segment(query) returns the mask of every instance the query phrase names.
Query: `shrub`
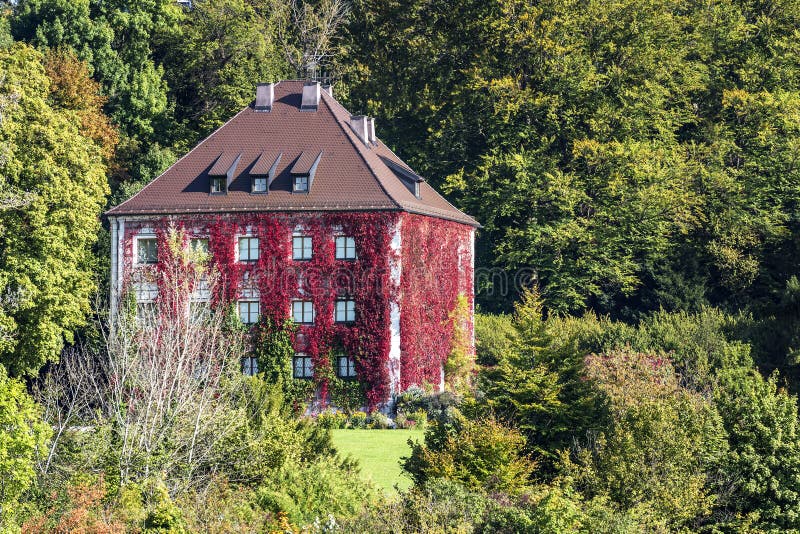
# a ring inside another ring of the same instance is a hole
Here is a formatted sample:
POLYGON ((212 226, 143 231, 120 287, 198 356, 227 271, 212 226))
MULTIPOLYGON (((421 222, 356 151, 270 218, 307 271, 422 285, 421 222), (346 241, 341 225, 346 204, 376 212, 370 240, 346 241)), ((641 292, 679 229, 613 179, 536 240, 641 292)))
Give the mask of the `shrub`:
POLYGON ((367 428, 367 419, 368 417, 366 413, 361 411, 353 412, 348 420, 349 428, 367 428))
POLYGON ((513 351, 517 337, 517 333, 514 327, 511 316, 503 314, 498 315, 475 313, 475 335, 477 363, 484 366, 494 366, 513 351))
POLYGON ((23 382, 8 377, 4 367, 0 364, 0 530, 11 527, 18 497, 31 486, 35 476, 34 463, 37 451, 47 450, 47 443, 51 433, 50 428, 41 421, 41 411, 39 407, 27 393, 23 382))
POLYGON ((380 411, 373 411, 369 417, 369 428, 380 429, 387 429, 392 427, 393 423, 391 419, 380 411))
POLYGON ((527 487, 534 465, 523 453, 525 440, 519 432, 489 418, 475 421, 467 419, 453 408, 450 419, 435 421, 426 432, 424 444, 409 440, 412 450, 411 456, 403 459, 403 466, 418 486, 433 478, 444 478, 461 482, 468 488, 517 494, 527 487))
POLYGON ((321 427, 327 429, 340 429, 346 427, 348 420, 347 415, 342 412, 332 411, 334 410, 327 410, 320 413, 316 418, 316 423, 321 427))

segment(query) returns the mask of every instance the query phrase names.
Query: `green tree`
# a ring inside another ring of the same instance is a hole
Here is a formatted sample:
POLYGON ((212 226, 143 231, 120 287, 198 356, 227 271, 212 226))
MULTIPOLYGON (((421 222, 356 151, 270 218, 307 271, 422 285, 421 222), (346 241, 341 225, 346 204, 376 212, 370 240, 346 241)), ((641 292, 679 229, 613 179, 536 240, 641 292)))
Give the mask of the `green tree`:
POLYGON ((49 427, 41 419, 40 409, 26 391, 23 382, 8 377, 4 368, 0 364, 0 529, 13 529, 15 506, 19 497, 31 486, 35 479, 35 461, 37 454, 47 449, 47 442, 51 433, 49 427))
POLYGON ((177 102, 179 116, 186 118, 201 137, 219 126, 252 101, 256 83, 278 81, 287 76, 289 70, 277 42, 276 28, 278 11, 272 2, 259 3, 246 0, 201 0, 193 2, 193 8, 186 15, 180 31, 165 49, 164 61, 167 67, 166 76, 177 102))
POLYGON ((682 387, 678 377, 668 360, 625 350, 590 357, 587 362, 587 377, 595 383, 608 407, 609 416, 606 428, 564 461, 564 471, 573 477, 586 496, 606 496, 626 510, 640 509, 673 529, 690 528, 709 516, 714 503, 713 480, 727 452, 726 432, 713 403, 703 396, 682 387))
POLYGON ((425 435, 424 443, 409 441, 412 449, 411 455, 403 460, 403 466, 418 486, 431 479, 442 478, 462 482, 467 488, 488 491, 497 491, 514 494, 521 492, 528 484, 534 465, 523 453, 525 439, 518 431, 511 429, 492 419, 470 420, 455 409, 451 409, 450 415, 432 423, 425 435))
POLYGON ((65 339, 71 339, 73 330, 82 324, 89 310, 89 298, 94 289, 90 248, 96 238, 99 225, 99 215, 108 191, 101 149, 92 139, 82 135, 80 122, 74 113, 53 107, 48 102, 50 82, 45 73, 42 56, 29 46, 18 44, 0 51, 0 70, 5 74, 0 86, 0 98, 11 103, 5 108, 0 126, 0 144, 5 155, 0 162, 0 174, 12 188, 30 193, 25 207, 0 212, 0 292, 11 300, 11 304, 0 311, 0 321, 6 334, 0 352, 0 359, 14 375, 36 373, 45 362, 56 359, 65 339))

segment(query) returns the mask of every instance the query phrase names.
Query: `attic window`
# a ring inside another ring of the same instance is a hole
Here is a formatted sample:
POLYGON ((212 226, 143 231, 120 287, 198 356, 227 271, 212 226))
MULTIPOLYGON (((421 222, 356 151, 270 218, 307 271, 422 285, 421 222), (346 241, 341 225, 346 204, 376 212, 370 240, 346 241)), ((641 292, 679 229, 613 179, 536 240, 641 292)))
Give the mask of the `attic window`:
POLYGON ((253 185, 252 192, 256 193, 260 193, 267 192, 267 177, 255 177, 253 180, 253 185))
POLYGON ((214 194, 225 193, 226 185, 226 179, 223 177, 211 177, 211 193, 214 194))
POLYGON ((420 189, 420 185, 425 179, 415 173, 409 168, 397 162, 387 158, 381 157, 383 161, 393 172, 400 180, 403 184, 416 198, 420 198, 421 194, 420 189))
POLYGON ((251 193, 259 193, 264 194, 268 193, 271 185, 275 178, 276 170, 281 159, 282 153, 268 152, 262 152, 251 167, 249 172, 251 179, 251 193))
POLYGON ((308 176, 296 176, 294 179, 293 192, 308 192, 308 176))
POLYGON ((313 183, 316 171, 322 155, 322 151, 303 151, 300 155, 290 170, 290 174, 293 176, 292 181, 292 191, 295 193, 309 193, 313 183))
POLYGON ((218 157, 208 173, 210 180, 210 194, 226 194, 235 174, 237 165, 241 158, 241 153, 221 153, 218 157))

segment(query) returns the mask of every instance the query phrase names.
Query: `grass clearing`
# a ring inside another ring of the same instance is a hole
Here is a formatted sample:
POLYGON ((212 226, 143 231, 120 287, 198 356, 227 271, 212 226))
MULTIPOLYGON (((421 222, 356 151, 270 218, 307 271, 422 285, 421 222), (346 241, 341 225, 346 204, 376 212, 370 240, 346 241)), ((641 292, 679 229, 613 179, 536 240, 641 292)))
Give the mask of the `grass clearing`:
POLYGON ((332 433, 333 443, 340 453, 344 456, 350 455, 359 461, 361 468, 361 476, 381 487, 389 494, 395 494, 395 484, 402 489, 407 489, 411 484, 411 480, 403 474, 399 462, 400 458, 410 454, 408 439, 423 441, 424 431, 420 430, 386 430, 364 429, 334 429, 332 433))

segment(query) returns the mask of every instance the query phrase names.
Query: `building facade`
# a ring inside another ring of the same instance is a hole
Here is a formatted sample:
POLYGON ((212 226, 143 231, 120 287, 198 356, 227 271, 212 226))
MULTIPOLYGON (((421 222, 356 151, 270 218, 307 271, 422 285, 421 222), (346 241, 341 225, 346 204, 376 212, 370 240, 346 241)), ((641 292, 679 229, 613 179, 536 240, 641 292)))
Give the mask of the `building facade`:
MULTIPOLYGON (((443 385, 443 365, 452 348, 455 327, 472 331, 474 233, 478 223, 452 206, 376 137, 374 119, 351 115, 318 82, 288 81, 258 85, 255 100, 132 198, 108 211, 112 235, 111 270, 112 306, 131 291, 140 306, 155 306, 164 291, 152 274, 170 254, 165 236, 169 228, 180 228, 185 236, 184 246, 204 251, 219 280, 213 289, 196 288, 191 298, 234 307, 242 323, 252 324, 265 314, 279 323, 290 317, 298 325, 292 366, 294 379, 316 381, 325 403, 326 375, 360 382, 370 406, 386 405, 396 394, 412 385, 443 385)), ((244 360, 244 372, 257 373, 257 361, 244 360)))

